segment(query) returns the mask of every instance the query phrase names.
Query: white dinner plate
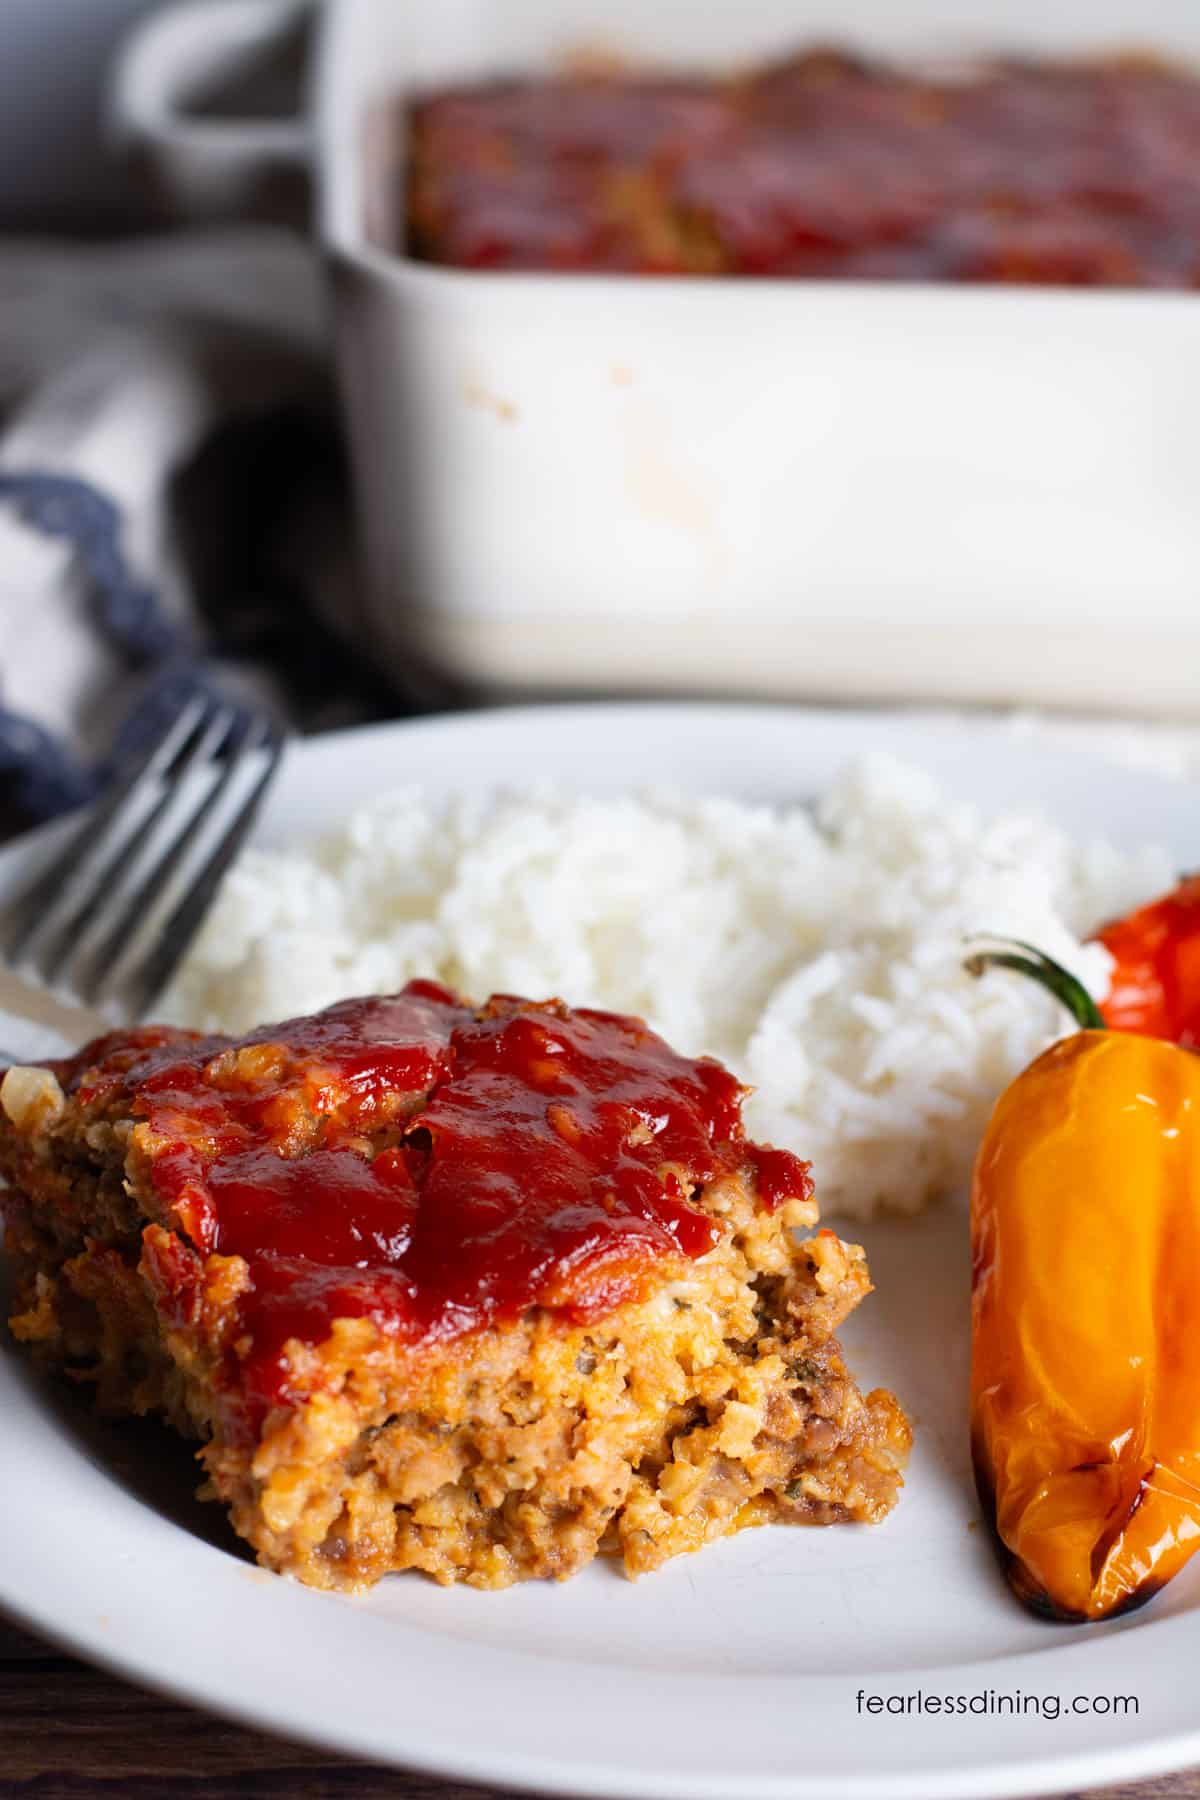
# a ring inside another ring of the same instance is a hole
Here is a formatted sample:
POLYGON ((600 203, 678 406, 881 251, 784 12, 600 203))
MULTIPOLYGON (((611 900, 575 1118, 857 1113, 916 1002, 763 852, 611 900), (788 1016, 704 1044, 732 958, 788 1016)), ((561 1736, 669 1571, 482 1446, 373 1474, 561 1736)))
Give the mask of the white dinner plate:
MULTIPOLYGON (((949 1205, 918 1220, 852 1227, 866 1245, 877 1288, 844 1335, 857 1374, 892 1385, 913 1416, 917 1441, 899 1508, 880 1527, 752 1530, 632 1584, 599 1563, 562 1587, 537 1583, 490 1595, 397 1576, 357 1599, 321 1594, 255 1569, 228 1535, 219 1511, 190 1502, 190 1461, 159 1426, 101 1426, 8 1348, 0 1352, 0 1605, 65 1645, 136 1680, 229 1716, 357 1755, 462 1778, 571 1794, 718 1800, 931 1800, 1039 1793, 1144 1777, 1200 1760, 1200 1726, 1193 1674, 1200 1665, 1200 1561, 1145 1610, 1113 1624, 1075 1629, 1041 1623, 1022 1611, 1003 1586, 978 1514, 965 1447, 968 1285, 963 1208, 949 1205)), ((547 775, 596 792, 666 780, 694 789, 781 800, 810 795, 862 748, 888 749, 930 767, 957 798, 1042 809, 1081 836, 1104 834, 1123 846, 1163 840, 1187 867, 1200 852, 1200 808, 1188 786, 1017 740, 1003 726, 763 708, 628 706, 517 710, 381 727, 319 739, 293 750, 257 838, 275 845, 339 819, 356 799, 417 778, 437 792, 547 775)))

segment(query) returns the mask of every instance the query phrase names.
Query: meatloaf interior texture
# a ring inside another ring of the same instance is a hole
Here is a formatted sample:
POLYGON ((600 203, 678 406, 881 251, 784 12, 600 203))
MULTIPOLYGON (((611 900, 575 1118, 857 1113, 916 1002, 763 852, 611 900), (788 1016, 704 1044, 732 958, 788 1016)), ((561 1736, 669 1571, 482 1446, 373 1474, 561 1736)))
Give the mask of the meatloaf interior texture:
POLYGON ((352 1002, 233 1041, 155 1027, 113 1035, 46 1069, 10 1068, 0 1085, 0 1198, 18 1290, 10 1330, 39 1357, 91 1386, 108 1414, 159 1414, 198 1443, 207 1484, 264 1565, 322 1588, 356 1589, 400 1569, 493 1589, 532 1577, 566 1578, 603 1553, 633 1576, 750 1524, 877 1521, 894 1505, 911 1434, 889 1392, 859 1393, 833 1334, 870 1287, 863 1251, 820 1229, 805 1164, 744 1139, 738 1085, 715 1061, 678 1058, 638 1020, 501 997, 476 1010, 430 982, 397 996, 352 1002))

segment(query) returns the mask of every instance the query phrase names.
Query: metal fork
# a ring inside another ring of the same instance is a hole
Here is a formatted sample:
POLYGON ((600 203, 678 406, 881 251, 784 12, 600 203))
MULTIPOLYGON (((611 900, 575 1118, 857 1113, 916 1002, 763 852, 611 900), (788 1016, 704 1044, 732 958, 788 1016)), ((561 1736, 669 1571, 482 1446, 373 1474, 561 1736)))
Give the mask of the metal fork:
POLYGON ((80 1040, 144 1016, 168 982, 203 921, 224 876, 245 840, 278 768, 285 741, 280 727, 266 714, 199 694, 187 701, 147 750, 124 768, 60 849, 0 911, 0 1007, 80 1040))

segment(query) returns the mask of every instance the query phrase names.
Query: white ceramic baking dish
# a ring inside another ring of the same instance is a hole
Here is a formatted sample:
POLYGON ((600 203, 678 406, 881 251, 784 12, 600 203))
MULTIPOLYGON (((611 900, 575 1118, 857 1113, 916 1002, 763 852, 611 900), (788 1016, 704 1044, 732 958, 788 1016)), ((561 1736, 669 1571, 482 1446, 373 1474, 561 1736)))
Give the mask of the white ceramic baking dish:
POLYGON ((546 68, 580 47, 696 66, 763 56, 814 37, 912 54, 1007 49, 1043 51, 1137 43, 1200 59, 1200 12, 1190 0, 825 0, 435 0, 328 0, 317 38, 311 127, 189 123, 179 99, 296 13, 295 0, 191 0, 152 18, 130 45, 117 79, 117 113, 192 203, 228 206, 264 163, 313 154, 370 583, 370 629, 392 663, 425 657, 491 688, 717 689, 765 694, 985 699, 1200 713, 1200 295, 769 281, 514 275, 437 270, 373 246, 367 234, 387 163, 367 147, 404 91, 501 70, 546 68))

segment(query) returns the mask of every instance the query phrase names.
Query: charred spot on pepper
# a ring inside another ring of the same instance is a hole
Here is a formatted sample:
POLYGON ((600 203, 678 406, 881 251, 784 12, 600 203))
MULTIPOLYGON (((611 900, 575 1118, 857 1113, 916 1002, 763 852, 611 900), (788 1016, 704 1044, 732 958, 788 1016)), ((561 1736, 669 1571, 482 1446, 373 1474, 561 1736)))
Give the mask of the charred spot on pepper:
MULTIPOLYGON (((1056 1624, 1080 1625, 1123 1616, 1145 1606, 1166 1583, 1147 1579, 1102 1614, 1090 1615, 1076 1608, 1069 1608, 1056 1601, 1023 1561, 1004 1542, 997 1529, 996 1490, 980 1450, 973 1445, 972 1457, 976 1487, 994 1553, 1006 1581, 1015 1596, 1037 1617, 1056 1624)), ((1091 1561, 1092 1581, 1096 1580, 1113 1543, 1137 1512, 1150 1489, 1156 1463, 1140 1479, 1137 1492, 1121 1519, 1094 1548, 1091 1561)), ((1112 1465, 1100 1458, 1071 1465, 1070 1473, 1090 1473, 1105 1470, 1112 1465)))
MULTIPOLYGON (((1101 1534, 1093 1548, 1091 1558, 1091 1568, 1093 1583, 1098 1582, 1110 1553, 1141 1507, 1149 1490, 1152 1478, 1158 1466, 1155 1461, 1139 1479, 1138 1486, 1123 1515, 1113 1521, 1105 1532, 1101 1534)), ((1105 1465, 1094 1464, 1088 1466, 1094 1468, 1105 1465)))
POLYGON ((972 1457, 976 1488, 984 1518, 988 1526, 989 1540, 1002 1576, 1014 1594, 1035 1615, 1049 1622, 1065 1624, 1086 1624, 1086 1615, 1078 1611, 1065 1609, 1055 1602, 1044 1587, 1038 1583, 1026 1566, 1004 1542, 998 1531, 995 1486, 981 1450, 973 1442, 972 1457))
POLYGON ((985 1455, 973 1433, 971 1447, 972 1463, 977 1494, 985 1517, 994 1527, 996 1516, 996 1500, 995 1487, 985 1455))
POLYGON ((1157 1595, 1166 1584, 1162 1581, 1148 1580, 1122 1597, 1103 1613, 1090 1615, 1077 1610, 1066 1609, 1053 1600, 1042 1586, 1036 1583, 1019 1559, 1010 1558, 1010 1565, 1006 1572, 1011 1589, 1030 1611, 1052 1623, 1076 1625, 1111 1621, 1138 1611, 1157 1595))
POLYGON ((1151 1579, 1141 1584, 1118 1602, 1105 1616, 1108 1620, 1122 1617, 1139 1610, 1155 1597, 1167 1583, 1162 1581, 1151 1579))
POLYGON ((1031 1574, 1026 1565, 1008 1551, 997 1537, 996 1542, 1001 1554, 1001 1560, 1005 1576, 1012 1591, 1031 1612, 1050 1623, 1076 1625, 1089 1623, 1086 1613, 1061 1606, 1031 1574))

